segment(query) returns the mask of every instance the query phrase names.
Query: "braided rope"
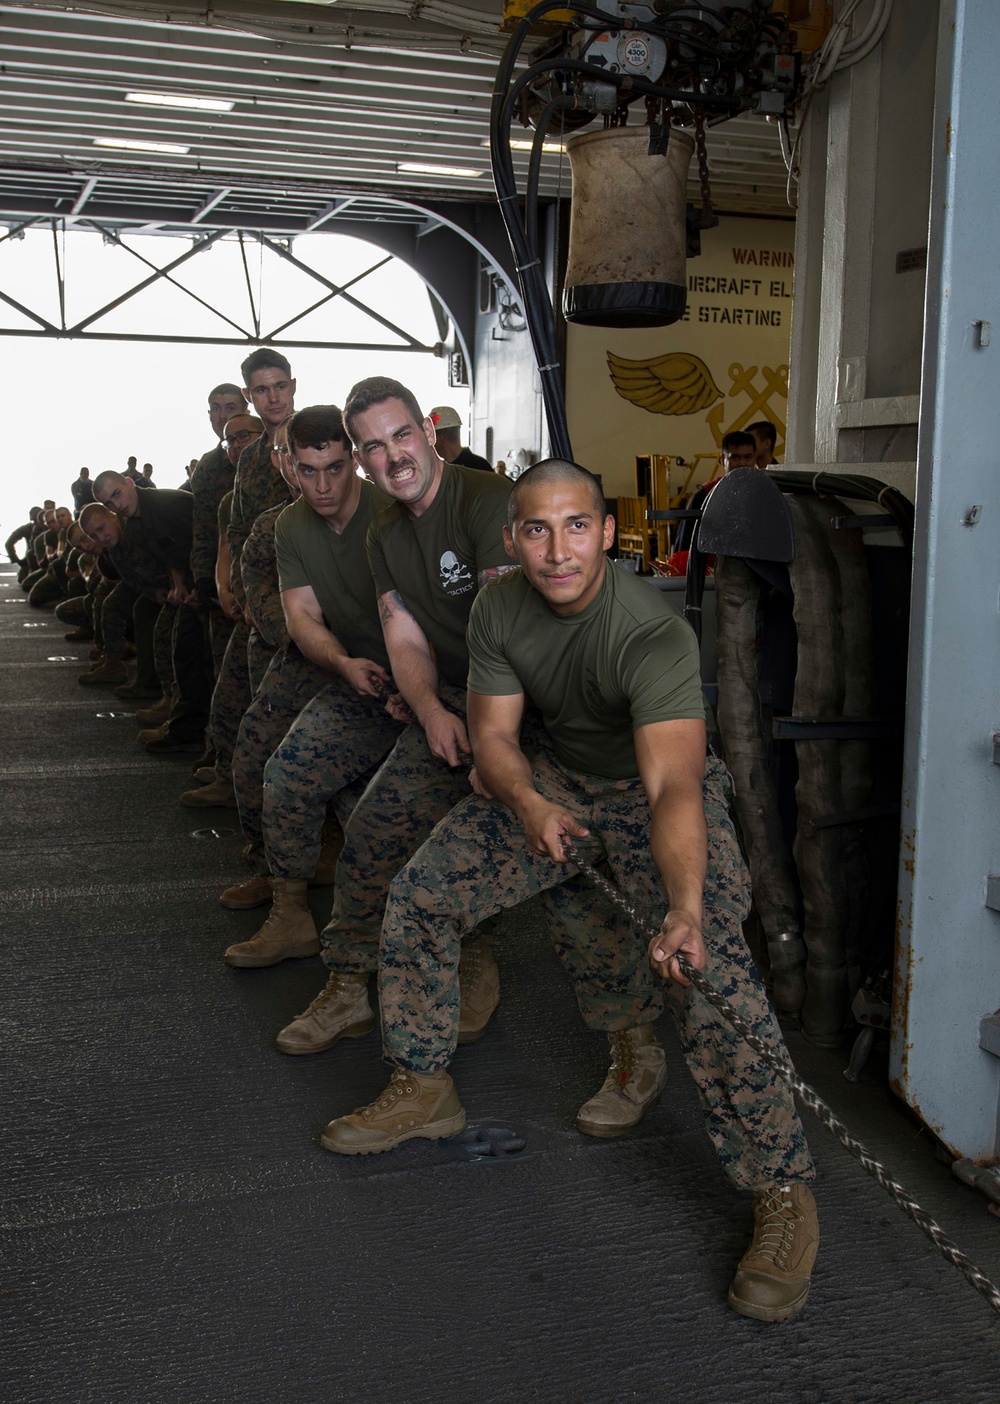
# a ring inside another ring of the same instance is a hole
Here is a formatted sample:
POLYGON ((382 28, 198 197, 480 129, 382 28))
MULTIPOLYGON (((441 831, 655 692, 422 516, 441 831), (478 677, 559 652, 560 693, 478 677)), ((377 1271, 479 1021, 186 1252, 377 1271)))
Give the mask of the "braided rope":
MULTIPOLYGON (((902 1210, 938 1248, 942 1254, 988 1302, 995 1312, 1000 1313, 1000 1290, 950 1238, 899 1182, 894 1179, 877 1159, 849 1130, 817 1092, 800 1078, 792 1065, 769 1047, 700 971, 696 970, 682 953, 675 955, 682 974, 726 1019, 751 1048, 786 1082, 790 1089, 886 1192, 902 1210)), ((580 856, 573 844, 566 842, 565 852, 576 864, 581 874, 630 920, 637 931, 650 940, 658 934, 658 929, 650 928, 620 890, 580 856)), ((383 701, 389 696, 389 689, 380 683, 375 685, 383 701)))
MULTIPOLYGON (((696 971, 684 955, 677 953, 676 958, 684 976, 725 1018, 754 1051, 783 1079, 802 1102, 860 1163, 864 1168, 939 1249, 943 1255, 989 1303, 1000 1314, 1000 1290, 944 1232, 936 1222, 888 1172, 869 1150, 854 1136, 816 1092, 798 1076, 793 1066, 768 1046, 700 971, 696 971)), ((583 862, 572 845, 566 845, 566 851, 584 876, 630 919, 637 931, 652 939, 659 932, 648 927, 620 890, 588 863, 583 862)))

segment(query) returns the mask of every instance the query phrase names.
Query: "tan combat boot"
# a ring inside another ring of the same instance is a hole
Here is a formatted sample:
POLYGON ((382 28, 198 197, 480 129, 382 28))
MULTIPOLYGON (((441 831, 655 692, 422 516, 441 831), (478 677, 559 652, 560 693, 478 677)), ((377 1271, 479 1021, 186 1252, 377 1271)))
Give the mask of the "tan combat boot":
POLYGON ((169 726, 169 722, 165 720, 159 725, 141 730, 137 734, 137 740, 141 743, 145 744, 152 740, 160 740, 166 738, 169 726))
POLYGON ((729 1303, 738 1314, 758 1320, 776 1323, 789 1319, 798 1313, 808 1298, 812 1270, 819 1246, 818 1216, 814 1197, 805 1182, 777 1183, 757 1191, 754 1202, 755 1228, 752 1242, 741 1260, 728 1293, 729 1303))
POLYGON ((149 707, 137 710, 133 715, 137 725, 151 727, 158 726, 167 721, 169 717, 172 705, 172 699, 162 695, 160 700, 149 707))
POLYGON ((128 673, 121 656, 104 654, 89 671, 78 676, 78 682, 84 686, 123 683, 128 681, 128 673))
POLYGON ((493 956, 491 942, 486 936, 475 934, 462 943, 459 972, 461 1006, 458 1035, 458 1044, 473 1043, 481 1037, 499 1002, 500 994, 499 972, 493 956))
POLYGON ((307 903, 307 884, 303 881, 294 882, 272 878, 273 904, 270 915, 260 930, 250 940, 230 946, 224 953, 224 960, 228 965, 243 968, 256 968, 272 966, 284 960, 304 958, 318 954, 320 949, 318 933, 307 903))
POLYGON ((233 783, 214 779, 208 783, 201 783, 197 788, 183 792, 179 797, 179 802, 186 807, 209 807, 238 808, 233 783))
POLYGON ((647 1024, 608 1034, 613 1063, 599 1092, 581 1107, 576 1120, 577 1129, 592 1136, 611 1138, 624 1134, 638 1124, 644 1115, 658 1103, 666 1081, 665 1054, 653 1031, 652 1025, 647 1024))
POLYGON ((375 1021, 368 997, 368 976, 333 972, 322 990, 303 1013, 298 1016, 277 1034, 276 1045, 282 1052, 292 1055, 303 1055, 325 1051, 344 1037, 360 1037, 372 1031, 375 1021))
POLYGON ((268 873, 254 873, 251 877, 240 883, 229 887, 220 894, 220 904, 233 910, 246 910, 270 903, 273 898, 272 881, 268 873))
POLYGON ((466 1124, 466 1115, 450 1075, 444 1070, 429 1075, 397 1068, 393 1073, 389 1086, 375 1102, 329 1123, 321 1138, 322 1148, 344 1154, 369 1154, 392 1150, 406 1140, 417 1138, 436 1140, 454 1135, 463 1130, 466 1124))

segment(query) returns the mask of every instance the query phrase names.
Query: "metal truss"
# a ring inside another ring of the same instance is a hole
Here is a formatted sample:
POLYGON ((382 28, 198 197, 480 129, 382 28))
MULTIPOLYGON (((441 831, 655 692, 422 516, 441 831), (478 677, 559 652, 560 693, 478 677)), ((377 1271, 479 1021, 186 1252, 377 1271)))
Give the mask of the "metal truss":
POLYGON ((279 347, 343 350, 403 351, 441 356, 447 350, 443 342, 429 345, 382 315, 349 291, 392 260, 390 252, 344 284, 338 284, 291 253, 291 240, 280 241, 257 229, 218 229, 197 234, 186 251, 159 267, 124 241, 121 232, 98 221, 75 216, 71 228, 88 228, 100 234, 106 243, 126 251, 150 272, 127 290, 75 323, 66 323, 66 272, 60 252, 60 235, 66 232, 67 222, 64 218, 30 219, 11 228, 0 237, 0 245, 31 228, 51 228, 53 247, 53 266, 60 312, 58 324, 14 297, 10 292, 0 286, 0 300, 34 324, 30 327, 0 327, 0 336, 248 346, 263 344, 279 347), (108 331, 97 327, 101 320, 158 282, 167 282, 219 319, 229 330, 216 336, 108 331), (247 257, 247 243, 258 245, 307 275, 324 290, 322 295, 272 328, 262 323, 253 289, 247 257), (235 311, 232 317, 205 300, 174 276, 177 270, 227 236, 236 236, 240 244, 248 304, 242 315, 235 311), (339 297, 400 340, 351 342, 297 338, 290 330, 306 316, 339 297))

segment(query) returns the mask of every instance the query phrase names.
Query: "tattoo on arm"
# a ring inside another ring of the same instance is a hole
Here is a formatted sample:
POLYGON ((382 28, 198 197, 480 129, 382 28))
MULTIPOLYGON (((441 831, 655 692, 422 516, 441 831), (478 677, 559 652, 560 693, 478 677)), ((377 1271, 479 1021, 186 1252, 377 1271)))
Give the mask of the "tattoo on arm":
POLYGON ((518 568, 516 564, 511 564, 485 568, 485 569, 479 572, 478 577, 479 587, 482 588, 487 584, 512 570, 518 568))
POLYGON ((387 624, 393 617, 398 616, 413 617, 402 600, 398 591, 394 590, 383 595, 379 599, 379 605, 380 619, 383 626, 387 624))

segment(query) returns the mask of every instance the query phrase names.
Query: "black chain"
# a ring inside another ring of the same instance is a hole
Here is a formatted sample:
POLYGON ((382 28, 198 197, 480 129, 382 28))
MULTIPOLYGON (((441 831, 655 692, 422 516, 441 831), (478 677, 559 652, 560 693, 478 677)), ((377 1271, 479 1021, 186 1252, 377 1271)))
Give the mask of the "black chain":
POLYGON ((704 125, 704 113, 702 107, 694 108, 695 143, 702 202, 698 228, 705 229, 716 227, 719 221, 713 207, 704 125))
MULTIPOLYGON (((943 1255, 989 1303, 1000 1314, 1000 1291, 957 1246, 931 1217, 847 1128, 815 1091, 799 1077, 793 1066, 765 1043, 700 971, 695 970, 686 957, 678 952, 676 958, 682 974, 720 1012, 747 1043, 788 1085, 792 1091, 814 1114, 940 1250, 943 1255)), ((619 889, 592 866, 581 859, 572 845, 566 845, 566 853, 577 865, 582 874, 630 919, 638 932, 651 939, 659 933, 647 925, 619 889)))

